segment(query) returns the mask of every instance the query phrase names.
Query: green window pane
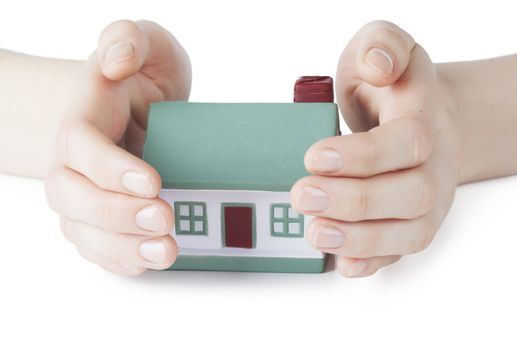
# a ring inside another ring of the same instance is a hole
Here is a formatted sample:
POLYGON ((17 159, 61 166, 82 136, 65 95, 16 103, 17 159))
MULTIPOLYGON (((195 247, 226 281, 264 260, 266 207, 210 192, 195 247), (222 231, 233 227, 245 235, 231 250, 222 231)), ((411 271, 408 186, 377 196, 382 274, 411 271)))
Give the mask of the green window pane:
POLYGON ((270 221, 271 235, 278 237, 303 237, 304 233, 303 231, 304 225, 304 216, 298 213, 287 203, 273 203, 270 207, 270 221))
POLYGON ((202 202, 175 202, 174 206, 176 221, 176 234, 181 235, 208 235, 208 233, 206 203, 202 202))

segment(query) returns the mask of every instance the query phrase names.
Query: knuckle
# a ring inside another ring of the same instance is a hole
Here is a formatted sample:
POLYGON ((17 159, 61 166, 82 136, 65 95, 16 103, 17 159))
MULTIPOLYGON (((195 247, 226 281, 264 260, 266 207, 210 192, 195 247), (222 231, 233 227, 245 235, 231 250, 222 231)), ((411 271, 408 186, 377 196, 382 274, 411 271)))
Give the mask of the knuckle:
POLYGON ((47 203, 52 210, 56 212, 55 208, 55 204, 57 191, 56 177, 55 170, 51 170, 47 175, 44 182, 44 187, 47 203))
POLYGON ((433 239, 434 235, 433 223, 428 219, 422 219, 418 220, 417 229, 414 237, 411 244, 410 253, 416 253, 425 250, 431 243, 433 239))
POLYGON ((47 176, 44 183, 47 202, 50 208, 56 213, 63 213, 65 206, 65 200, 63 188, 63 182, 65 181, 63 172, 58 168, 54 168, 47 176))
POLYGON ((379 150, 374 140, 375 140, 374 136, 369 132, 363 134, 364 136, 359 143, 358 146, 359 153, 363 155, 365 171, 371 174, 377 173, 378 162, 379 158, 379 150))
POLYGON ((431 152, 432 144, 430 132, 428 127, 423 120, 415 118, 410 118, 410 129, 408 133, 408 144, 409 152, 411 159, 413 165, 417 165, 423 163, 428 157, 431 152))
POLYGON ((97 265, 98 265, 98 259, 96 255, 92 252, 80 246, 77 246, 76 249, 80 256, 86 260, 97 265))
POLYGON ((107 33, 112 32, 117 33, 130 34, 136 31, 139 31, 137 24, 133 21, 125 19, 121 20, 118 20, 111 23, 105 28, 101 35, 101 37, 107 33))
POLYGON ((85 235, 84 244, 82 244, 96 255, 104 258, 116 260, 124 260, 124 252, 132 248, 130 245, 126 244, 122 238, 122 234, 99 228, 95 227, 90 227, 85 235))
POLYGON ((359 185, 355 186, 356 190, 353 195, 354 197, 349 206, 347 216, 348 220, 353 221, 360 221, 366 219, 368 214, 369 205, 370 199, 370 195, 368 189, 366 185, 359 185))
POLYGON ((385 45, 391 42, 395 39, 396 39, 394 31, 392 29, 384 27, 383 27, 375 29, 376 30, 372 31, 371 36, 373 41, 382 45, 383 44, 385 45))
POLYGON ((396 29, 394 28, 399 29, 397 25, 392 22, 384 20, 374 20, 365 24, 362 29, 365 30, 370 30, 389 29, 387 28, 396 29))
POLYGON ((108 187, 106 183, 110 169, 110 163, 108 155, 109 153, 108 149, 104 149, 98 146, 97 148, 99 156, 94 159, 92 159, 91 164, 91 171, 86 174, 89 179, 102 189, 106 190, 108 187))
POLYGON ((400 41, 404 34, 404 33, 398 26, 393 23, 386 21, 374 21, 370 27, 370 36, 375 42, 387 44, 393 41, 400 41))
POLYGON ((104 255, 109 258, 118 261, 129 261, 128 257, 130 248, 122 244, 117 244, 118 241, 120 241, 120 234, 111 233, 112 237, 105 237, 104 241, 105 247, 104 255))
POLYGON ((75 243, 73 225, 71 221, 65 217, 60 217, 60 228, 63 235, 69 242, 74 243, 75 243))
POLYGON ((378 232, 370 229, 369 231, 363 232, 355 237, 353 244, 349 244, 349 248, 350 250, 349 254, 353 257, 358 258, 367 258, 376 255, 375 252, 379 251, 381 244, 378 232))
POLYGON ((418 179, 416 183, 415 198, 413 217, 420 216, 430 211, 434 206, 438 194, 438 190, 437 185, 435 180, 432 176, 425 172, 421 172, 418 176, 418 179))
POLYGON ((113 209, 114 207, 113 202, 109 195, 102 197, 98 206, 99 210, 98 216, 100 225, 104 228, 110 231, 114 230, 113 213, 113 209))
POLYGON ((59 130, 56 137, 56 153, 60 162, 65 165, 69 167, 70 161, 70 137, 72 130, 71 125, 63 125, 59 130))

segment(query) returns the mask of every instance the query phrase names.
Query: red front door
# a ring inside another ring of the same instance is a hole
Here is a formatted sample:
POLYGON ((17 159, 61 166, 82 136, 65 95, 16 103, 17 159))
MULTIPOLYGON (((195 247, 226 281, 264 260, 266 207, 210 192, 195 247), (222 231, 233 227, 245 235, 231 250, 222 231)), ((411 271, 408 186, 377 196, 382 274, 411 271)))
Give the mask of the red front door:
POLYGON ((224 221, 223 225, 224 233, 224 242, 226 247, 253 248, 253 226, 254 222, 253 218, 254 212, 252 206, 224 206, 223 203, 224 217, 224 221))

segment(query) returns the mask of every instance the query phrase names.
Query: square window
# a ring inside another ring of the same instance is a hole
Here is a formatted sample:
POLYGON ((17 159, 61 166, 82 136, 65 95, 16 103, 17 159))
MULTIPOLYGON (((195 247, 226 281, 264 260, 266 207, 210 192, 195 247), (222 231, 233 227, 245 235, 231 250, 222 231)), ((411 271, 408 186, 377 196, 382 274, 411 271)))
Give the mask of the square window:
POLYGON ((197 232, 203 232, 204 230, 204 222, 199 220, 196 220, 194 223, 194 231, 197 232))
POLYGON ((292 222, 288 224, 288 233, 291 234, 300 234, 300 224, 296 222, 292 222))
POLYGON ((180 230, 180 231, 185 232, 189 232, 191 230, 190 225, 190 220, 180 220, 180 226, 179 224, 180 230))
POLYGON ((283 222, 275 222, 273 225, 273 231, 276 233, 283 233, 284 227, 284 226, 283 222))
POLYGON ((304 215, 302 215, 292 208, 289 203, 272 203, 270 207, 270 227, 271 235, 278 237, 299 238, 304 236, 304 215))
POLYGON ((278 218, 279 219, 283 218, 284 214, 284 209, 285 208, 276 206, 273 208, 274 212, 273 214, 274 218, 278 218))
POLYGON ((299 214, 291 207, 289 207, 288 210, 288 217, 291 218, 298 218, 299 216, 299 214))
POLYGON ((174 203, 175 218, 177 227, 176 234, 185 235, 208 235, 207 228, 207 217, 206 202, 196 202, 178 201, 174 203))
POLYGON ((202 205, 194 205, 194 215, 197 217, 203 217, 204 213, 202 212, 204 212, 203 207, 202 205))
POLYGON ((190 214, 189 205, 182 204, 178 206, 180 207, 179 208, 180 216, 184 216, 188 217, 190 214))

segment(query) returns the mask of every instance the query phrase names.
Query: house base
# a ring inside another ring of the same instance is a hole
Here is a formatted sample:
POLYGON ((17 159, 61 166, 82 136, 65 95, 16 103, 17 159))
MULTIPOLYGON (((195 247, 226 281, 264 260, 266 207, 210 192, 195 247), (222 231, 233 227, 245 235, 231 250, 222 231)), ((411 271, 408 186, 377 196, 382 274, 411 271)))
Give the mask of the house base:
POLYGON ((322 258, 304 258, 282 257, 241 256, 225 256, 191 255, 179 255, 174 263, 168 270, 194 270, 217 271, 248 272, 267 272, 290 273, 323 273, 325 269, 327 258, 327 254, 322 258))

